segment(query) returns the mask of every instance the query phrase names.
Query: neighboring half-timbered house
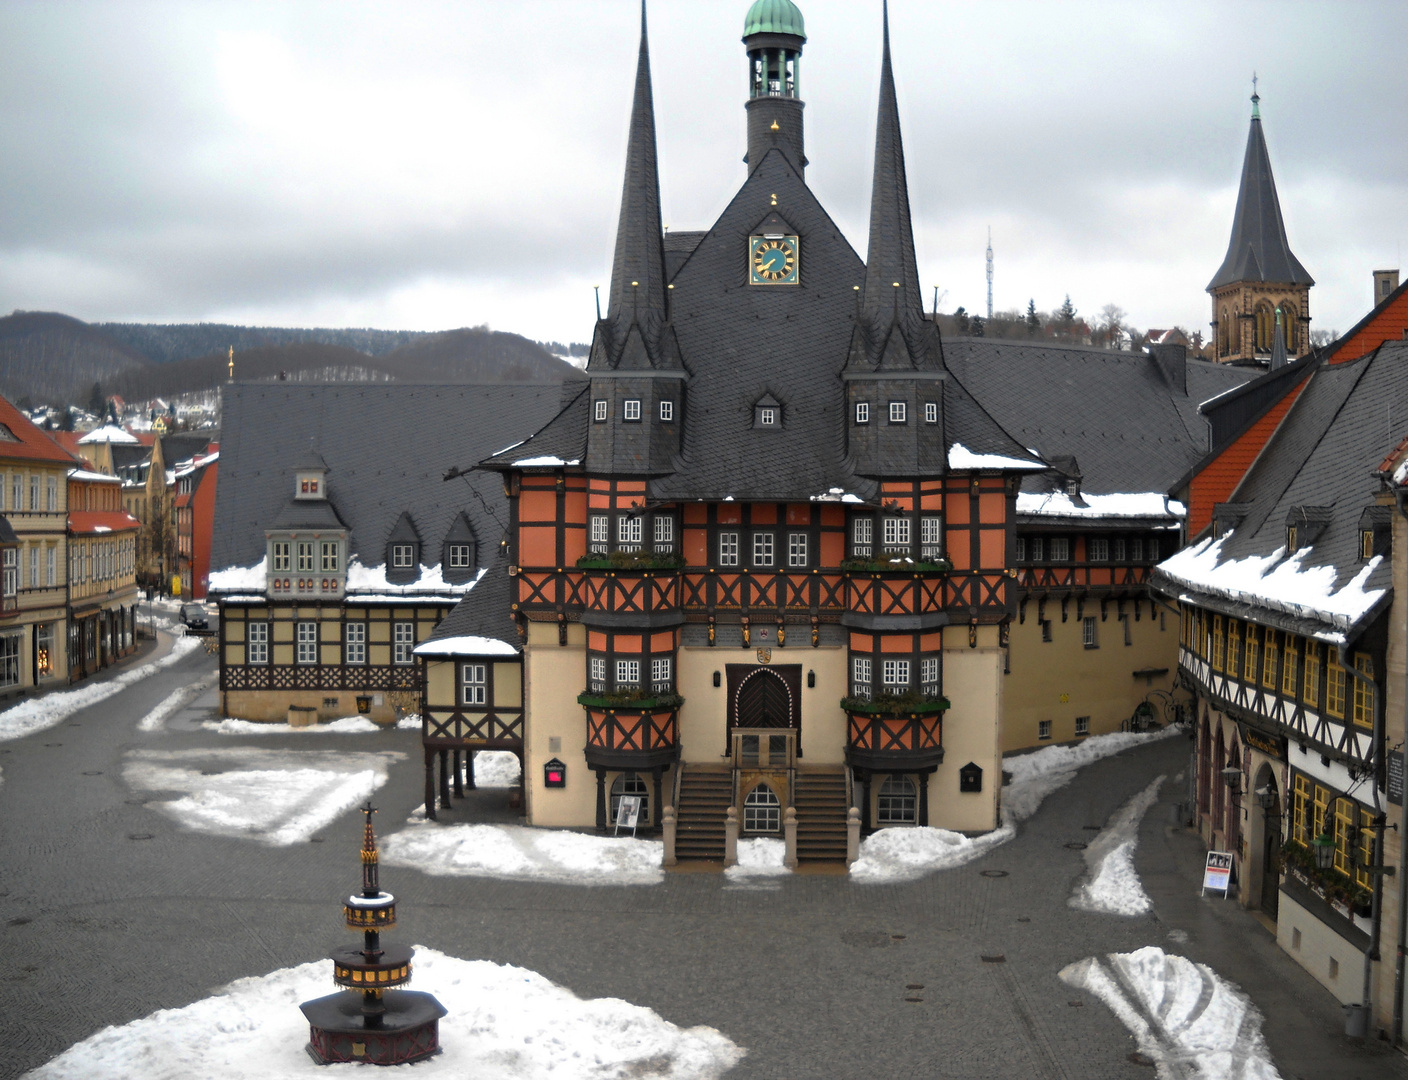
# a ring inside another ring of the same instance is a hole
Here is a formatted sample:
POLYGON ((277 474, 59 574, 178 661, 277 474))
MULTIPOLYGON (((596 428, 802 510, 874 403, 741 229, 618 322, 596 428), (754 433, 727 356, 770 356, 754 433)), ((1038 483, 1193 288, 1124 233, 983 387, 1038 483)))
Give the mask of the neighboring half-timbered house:
POLYGON ((1374 999, 1376 1017, 1392 1012, 1392 963, 1377 962, 1379 941, 1390 941, 1398 919, 1397 888, 1386 888, 1382 865, 1400 863, 1401 837, 1385 827, 1403 823, 1402 776, 1405 534, 1402 427, 1385 419, 1408 414, 1408 344, 1390 343, 1359 359, 1340 363, 1314 362, 1283 418, 1226 502, 1213 508, 1211 534, 1157 567, 1153 585, 1181 608, 1180 680, 1196 695, 1196 781, 1193 812, 1209 847, 1234 855, 1237 896, 1277 921, 1280 944, 1345 1003, 1374 999))

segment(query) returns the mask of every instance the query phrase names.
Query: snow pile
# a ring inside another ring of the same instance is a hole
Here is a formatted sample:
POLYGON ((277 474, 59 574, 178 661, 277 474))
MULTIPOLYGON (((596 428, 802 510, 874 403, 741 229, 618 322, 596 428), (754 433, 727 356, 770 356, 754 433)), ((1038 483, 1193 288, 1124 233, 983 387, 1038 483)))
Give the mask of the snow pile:
POLYGON ((442 567, 438 564, 432 567, 420 565, 417 580, 407 584, 394 584, 388 581, 385 563, 372 567, 364 566, 357 557, 353 556, 347 566, 346 589, 349 593, 356 591, 376 592, 389 595, 434 591, 455 595, 462 595, 470 592, 487 570, 481 568, 473 579, 467 582, 456 584, 446 583, 442 573, 442 567))
POLYGON ((475 752, 473 760, 474 773, 476 786, 480 788, 503 788, 517 786, 522 776, 522 769, 517 755, 511 751, 491 750, 475 752))
POLYGON ((202 694, 214 687, 218 681, 218 671, 209 673, 190 685, 178 689, 172 692, 138 723, 138 730, 145 732, 156 732, 162 730, 167 719, 187 706, 202 694))
POLYGON ((979 469, 1016 469, 1036 471, 1044 470, 1047 466, 1042 462, 1030 459, 1020 459, 997 454, 983 454, 970 451, 960 443, 955 442, 948 451, 948 463, 950 469, 958 470, 979 469))
POLYGON ((87 445, 104 443, 123 444, 138 444, 140 440, 122 428, 109 424, 85 433, 77 442, 81 445, 87 445))
POLYGON ((86 684, 71 690, 57 691, 22 702, 0 713, 0 742, 16 739, 56 726, 77 712, 104 700, 172 665, 200 647, 201 639, 183 637, 176 640, 170 653, 161 659, 124 672, 108 680, 86 684))
POLYGON ((211 572, 208 581, 209 591, 231 591, 250 590, 262 593, 267 583, 267 556, 250 567, 231 567, 211 572))
POLYGON ((304 841, 385 784, 390 766, 407 755, 394 752, 301 751, 297 752, 242 748, 237 749, 129 752, 122 774, 131 789, 180 793, 177 799, 148 803, 190 830, 250 839, 278 847, 304 841))
POLYGON ((1137 845, 1140 822, 1157 798, 1165 777, 1161 775, 1123 806, 1084 852, 1085 860, 1090 870, 1090 880, 1078 886, 1070 901, 1071 906, 1081 910, 1131 916, 1143 914, 1153 907, 1133 866, 1133 852, 1137 845))
MULTIPOLYGON (((442 1053, 406 1068, 417 1077, 474 1077, 478 1080, 624 1080, 629 1077, 657 1077, 663 1080, 709 1080, 724 1075, 745 1053, 713 1027, 678 1028, 649 1009, 614 998, 582 999, 531 970, 483 961, 467 961, 416 945, 412 988, 433 993, 449 1012, 439 1023, 442 1053)), ((189 1080, 195 1076, 230 1080, 285 1080, 362 1074, 363 1065, 316 1066, 305 1051, 309 1028, 297 1005, 332 992, 330 961, 317 961, 237 981, 184 1008, 160 1011, 121 1027, 106 1027, 28 1075, 34 1080, 101 1077, 105 1080, 189 1080)))
POLYGON ((1279 1080, 1280 1075, 1272 1062, 1261 1031, 1262 1015, 1236 986, 1222 979, 1209 967, 1151 946, 1132 952, 1082 960, 1063 969, 1058 976, 1069 985, 1089 991, 1104 1001, 1132 1033, 1143 1053, 1154 1060, 1160 1079, 1184 1076, 1236 1077, 1240 1080, 1279 1080))
MULTIPOLYGON (((1339 571, 1334 565, 1306 565, 1315 547, 1302 548, 1286 559, 1284 545, 1266 556, 1252 555, 1219 563, 1222 546, 1231 533, 1217 540, 1207 539, 1181 551, 1159 564, 1158 571, 1175 583, 1241 602, 1259 603, 1302 616, 1320 619, 1345 630, 1371 610, 1386 590, 1363 588, 1384 559, 1375 555, 1342 589, 1334 589, 1339 571)), ((1343 635, 1327 635, 1327 640, 1343 641, 1343 635)))
POLYGON ((505 642, 480 636, 464 635, 427 641, 413 649, 416 656, 483 656, 487 655, 508 656, 518 656, 518 650, 513 646, 505 642))
POLYGON ((476 825, 441 826, 412 817, 410 827, 381 839, 381 863, 406 867, 437 876, 477 876, 515 880, 534 880, 576 885, 654 885, 663 880, 663 843, 629 837, 607 837, 518 826, 476 825))
POLYGON ((1155 518, 1172 519, 1184 517, 1186 511, 1181 503, 1168 499, 1162 492, 1135 493, 1081 494, 1082 501, 1088 505, 1079 506, 1063 491, 1045 493, 1019 493, 1017 497, 1017 513, 1066 518, 1155 518))
POLYGON ((1078 768, 1131 747, 1179 734, 1178 728, 1168 727, 1152 733, 1117 733, 1095 736, 1073 746, 1052 746, 1033 753, 1004 758, 1004 770, 1012 774, 1012 782, 1002 791, 1002 826, 975 838, 935 827, 882 829, 862 840, 858 859, 850 866, 851 877, 860 882, 873 883, 915 880, 931 872, 959 867, 980 857, 1016 836, 1016 825, 1034 814, 1046 796, 1071 782, 1078 768))
POLYGON ((784 864, 785 852, 785 842, 779 838, 739 839, 737 846, 738 863, 725 869, 725 876, 733 880, 784 875, 792 873, 784 864))
POLYGON ((402 718, 394 725, 378 724, 361 715, 345 717, 302 727, 295 727, 286 722, 273 722, 251 721, 235 718, 223 718, 219 720, 202 722, 202 728, 225 735, 238 735, 363 734, 395 729, 404 730, 421 730, 420 717, 413 714, 402 718))

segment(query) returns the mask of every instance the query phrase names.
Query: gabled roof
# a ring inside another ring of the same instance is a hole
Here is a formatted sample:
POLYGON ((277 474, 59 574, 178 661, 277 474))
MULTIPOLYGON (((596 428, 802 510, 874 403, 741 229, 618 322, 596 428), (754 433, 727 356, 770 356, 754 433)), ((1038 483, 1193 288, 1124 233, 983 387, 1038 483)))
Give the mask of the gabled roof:
POLYGON ((271 530, 339 530, 348 528, 329 499, 299 499, 289 498, 285 505, 273 519, 265 522, 262 527, 271 530))
POLYGON ((1209 290, 1237 282, 1252 281, 1313 285, 1314 281, 1291 251, 1286 235, 1259 114, 1258 97, 1253 94, 1253 109, 1229 247, 1223 263, 1208 285, 1209 290))
POLYGON ((65 450, 35 425, 17 408, 5 398, 0 397, 0 461, 11 459, 46 461, 66 465, 85 464, 82 458, 65 450))
MULTIPOLYGON (((452 467, 465 468, 541 426, 557 412, 560 390, 556 384, 457 385, 236 383, 222 387, 224 422, 211 558, 212 570, 255 565, 265 556, 265 532, 292 500, 295 462, 307 447, 310 434, 329 466, 328 495, 349 531, 349 555, 372 567, 383 564, 386 538, 402 513, 410 510, 424 534, 434 540, 446 534, 455 515, 467 512, 486 549, 496 544, 508 525, 507 504, 499 477, 475 472, 446 483, 442 477, 452 467), (289 415, 302 418, 299 424, 288 424, 289 415)), ((326 506, 321 500, 295 500, 303 507, 326 506)), ((429 554, 439 559, 439 545, 429 554)))
POLYGON ((420 535, 409 512, 405 510, 399 517, 387 537, 387 543, 411 543, 418 544, 422 541, 420 535))
POLYGON ((1362 319, 1323 350, 1320 354, 1330 363, 1339 363, 1357 358, 1386 341, 1401 340, 1408 336, 1408 278, 1396 289, 1377 303, 1362 319))
POLYGON ((589 386, 578 384, 576 393, 546 425, 528 438, 503 448, 479 463, 485 468, 501 468, 515 465, 521 462, 536 462, 538 467, 555 467, 561 465, 580 465, 586 455, 586 436, 590 403, 589 386))
POLYGON ((510 646, 514 652, 521 652, 522 641, 512 616, 512 584, 507 565, 500 560, 492 563, 467 596, 452 608, 430 636, 416 651, 422 655, 444 655, 442 645, 452 642, 457 647, 453 655, 508 655, 503 646, 510 646), (500 648, 487 644, 497 642, 500 648))
POLYGON ((99 534, 135 530, 141 527, 141 522, 125 511, 71 511, 68 515, 68 531, 73 534, 99 534))

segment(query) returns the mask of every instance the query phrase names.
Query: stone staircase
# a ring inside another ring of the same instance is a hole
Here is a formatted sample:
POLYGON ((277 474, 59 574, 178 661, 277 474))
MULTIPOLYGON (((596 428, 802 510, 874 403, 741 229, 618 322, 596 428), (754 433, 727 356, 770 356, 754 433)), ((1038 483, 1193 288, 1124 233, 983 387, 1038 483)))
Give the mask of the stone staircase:
POLYGON ((709 769, 696 766, 684 766, 678 797, 675 853, 677 860, 720 860, 724 859, 726 813, 733 794, 732 773, 726 769, 709 769))
POLYGON ((839 769, 833 772, 807 771, 796 774, 794 803, 797 817, 797 856, 799 861, 845 861, 847 852, 847 824, 846 781, 844 772, 839 769))

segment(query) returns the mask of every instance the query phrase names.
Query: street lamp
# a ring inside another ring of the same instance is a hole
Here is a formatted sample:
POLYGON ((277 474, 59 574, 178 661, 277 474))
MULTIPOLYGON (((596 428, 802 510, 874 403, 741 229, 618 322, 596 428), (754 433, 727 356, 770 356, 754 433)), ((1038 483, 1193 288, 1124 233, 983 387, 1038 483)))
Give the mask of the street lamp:
POLYGON ((1333 868, 1336 851, 1336 844, 1331 832, 1331 821, 1328 812, 1324 819, 1322 832, 1313 839, 1310 845, 1314 854, 1316 869, 1323 871, 1327 871, 1333 868))
POLYGON ((1269 814, 1276 807, 1277 801, 1277 793, 1268 785, 1255 791, 1256 798, 1263 810, 1269 814))
POLYGON ((1238 766, 1232 765, 1221 770, 1221 774, 1228 788, 1235 794, 1239 793, 1242 774, 1241 770, 1238 766))

